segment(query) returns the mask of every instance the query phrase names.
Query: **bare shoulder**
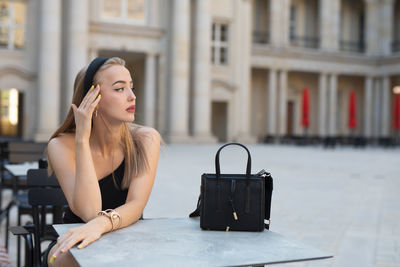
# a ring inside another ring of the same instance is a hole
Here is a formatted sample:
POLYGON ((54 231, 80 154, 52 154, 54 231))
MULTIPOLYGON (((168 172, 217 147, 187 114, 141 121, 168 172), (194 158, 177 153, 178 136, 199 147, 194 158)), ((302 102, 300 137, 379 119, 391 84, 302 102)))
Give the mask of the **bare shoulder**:
POLYGON ((161 136, 157 130, 151 127, 141 126, 134 124, 130 126, 131 134, 134 135, 136 134, 139 135, 144 138, 147 142, 156 143, 160 144, 161 140, 161 136))
POLYGON ((74 138, 75 138, 74 134, 70 133, 67 133, 51 139, 48 144, 47 151, 48 149, 49 156, 51 157, 60 153, 60 152, 65 153, 65 152, 70 153, 74 153, 75 151, 75 142, 74 138))

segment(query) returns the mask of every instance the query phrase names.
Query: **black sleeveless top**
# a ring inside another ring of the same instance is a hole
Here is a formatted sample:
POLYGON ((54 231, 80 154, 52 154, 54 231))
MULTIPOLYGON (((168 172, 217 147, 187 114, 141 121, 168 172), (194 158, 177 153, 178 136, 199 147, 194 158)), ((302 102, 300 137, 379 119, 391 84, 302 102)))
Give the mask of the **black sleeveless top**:
MULTIPOLYGON (((124 204, 125 204, 128 192, 128 189, 121 189, 121 185, 124 174, 124 165, 125 159, 119 166, 114 172, 115 179, 118 187, 115 186, 113 179, 112 174, 109 175, 99 180, 99 185, 101 193, 102 203, 102 210, 110 209, 114 209, 124 204)), ((63 223, 83 223, 82 219, 76 215, 68 208, 67 208, 64 215, 63 219, 63 223)))

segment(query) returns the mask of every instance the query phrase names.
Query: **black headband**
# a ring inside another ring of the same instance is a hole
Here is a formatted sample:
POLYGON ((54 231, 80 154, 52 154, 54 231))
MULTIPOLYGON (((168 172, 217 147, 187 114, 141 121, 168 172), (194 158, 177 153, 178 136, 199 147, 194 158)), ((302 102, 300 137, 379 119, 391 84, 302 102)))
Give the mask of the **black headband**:
POLYGON ((84 79, 84 95, 86 95, 90 88, 93 84, 93 79, 95 75, 98 70, 109 58, 105 57, 97 57, 91 62, 87 68, 86 73, 84 79))

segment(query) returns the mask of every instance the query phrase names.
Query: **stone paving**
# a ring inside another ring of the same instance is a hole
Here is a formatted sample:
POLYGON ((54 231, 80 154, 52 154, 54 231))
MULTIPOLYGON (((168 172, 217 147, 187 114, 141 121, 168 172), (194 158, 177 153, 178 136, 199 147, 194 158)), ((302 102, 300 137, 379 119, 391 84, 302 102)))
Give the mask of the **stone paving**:
MULTIPOLYGON (((252 172, 255 173, 264 168, 272 173, 274 180, 271 221, 271 230, 293 239, 315 247, 334 255, 332 259, 293 263, 288 263, 283 266, 374 266, 387 267, 400 266, 400 149, 387 149, 371 147, 364 149, 358 149, 342 147, 327 150, 320 147, 304 147, 269 145, 248 145, 253 161, 252 172)), ((185 217, 195 208, 199 191, 201 173, 214 171, 214 157, 219 145, 165 145, 161 153, 157 176, 153 191, 144 213, 144 218, 185 217)), ((229 147, 221 153, 221 172, 245 172, 246 153, 239 148, 229 147)), ((15 240, 12 236, 10 248, 11 260, 15 261, 15 240)), ((4 240, 4 223, 0 233, 0 241, 4 240)), ((14 208, 12 224, 16 222, 16 213, 14 208)))

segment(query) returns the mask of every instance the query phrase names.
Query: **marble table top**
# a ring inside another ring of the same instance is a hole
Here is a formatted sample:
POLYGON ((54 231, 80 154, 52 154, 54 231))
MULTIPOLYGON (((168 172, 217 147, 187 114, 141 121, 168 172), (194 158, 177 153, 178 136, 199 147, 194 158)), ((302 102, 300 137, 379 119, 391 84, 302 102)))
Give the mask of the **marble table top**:
POLYGON ((26 163, 16 164, 6 164, 4 165, 7 170, 13 175, 17 177, 20 176, 26 176, 29 169, 37 169, 38 167, 38 162, 24 162, 26 163))
MULTIPOLYGON (((100 239, 83 249, 79 250, 75 247, 70 251, 82 267, 91 266, 178 266, 242 266, 322 259, 332 257, 331 255, 278 234, 271 231, 257 232, 241 232, 205 231, 200 229, 198 218, 182 218, 180 219, 149 219, 141 220, 131 226, 103 235, 100 239)), ((61 236, 71 228, 80 224, 60 224, 53 226, 61 236)))

